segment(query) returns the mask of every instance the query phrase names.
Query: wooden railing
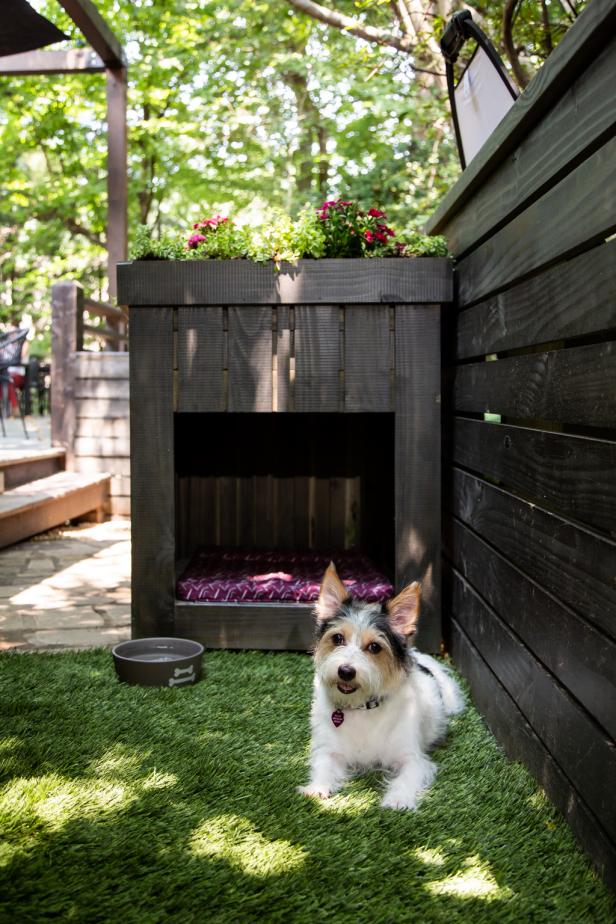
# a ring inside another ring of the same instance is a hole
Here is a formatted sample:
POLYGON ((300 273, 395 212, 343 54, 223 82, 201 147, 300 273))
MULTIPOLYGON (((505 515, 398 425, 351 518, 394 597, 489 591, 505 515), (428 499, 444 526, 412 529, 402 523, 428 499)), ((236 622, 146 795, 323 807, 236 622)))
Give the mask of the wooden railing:
POLYGON ((52 356, 51 423, 52 445, 65 448, 67 469, 85 472, 109 472, 112 476, 110 513, 126 516, 130 511, 129 451, 128 422, 129 415, 128 392, 127 313, 121 308, 89 298, 78 283, 67 281, 58 283, 52 287, 52 356))

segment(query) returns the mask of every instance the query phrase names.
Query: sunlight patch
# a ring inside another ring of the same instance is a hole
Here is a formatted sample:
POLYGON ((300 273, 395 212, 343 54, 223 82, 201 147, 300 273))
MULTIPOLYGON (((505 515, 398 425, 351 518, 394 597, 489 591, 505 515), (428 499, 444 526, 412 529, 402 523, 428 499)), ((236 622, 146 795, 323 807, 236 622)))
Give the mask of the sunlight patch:
POLYGON ((426 884, 425 889, 435 895, 445 895, 466 898, 480 898, 488 901, 512 898, 512 890, 505 886, 499 886, 489 870, 479 857, 475 856, 468 859, 463 869, 455 875, 439 881, 426 884))
POLYGON ((232 815, 224 815, 205 821, 196 829, 191 838, 189 846, 191 853, 198 857, 218 858, 226 860, 232 865, 240 867, 244 873, 257 877, 262 877, 282 873, 299 867, 306 861, 303 849, 283 840, 269 840, 254 827, 247 819, 232 815))
POLYGON ((445 863, 445 858, 439 849, 417 848, 411 854, 424 864, 435 867, 442 867, 445 863))

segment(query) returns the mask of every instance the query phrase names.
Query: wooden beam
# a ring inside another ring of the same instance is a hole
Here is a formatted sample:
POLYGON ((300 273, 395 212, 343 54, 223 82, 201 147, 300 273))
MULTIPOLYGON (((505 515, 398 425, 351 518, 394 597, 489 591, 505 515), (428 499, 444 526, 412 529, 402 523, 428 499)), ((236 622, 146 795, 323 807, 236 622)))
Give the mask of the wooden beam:
POLYGON ((77 71, 82 72, 100 72, 105 70, 105 64, 98 54, 90 47, 65 50, 38 50, 0 57, 0 74, 13 75, 59 74, 77 71))
POLYGON ((127 70, 123 68, 108 69, 106 73, 108 150, 107 189, 108 199, 107 236, 109 297, 115 297, 117 291, 116 270, 117 264, 127 259, 127 123, 126 118, 127 96, 127 70))
POLYGON ((123 68, 126 63, 122 46, 94 5, 90 0, 59 0, 60 3, 107 66, 113 68, 123 68))

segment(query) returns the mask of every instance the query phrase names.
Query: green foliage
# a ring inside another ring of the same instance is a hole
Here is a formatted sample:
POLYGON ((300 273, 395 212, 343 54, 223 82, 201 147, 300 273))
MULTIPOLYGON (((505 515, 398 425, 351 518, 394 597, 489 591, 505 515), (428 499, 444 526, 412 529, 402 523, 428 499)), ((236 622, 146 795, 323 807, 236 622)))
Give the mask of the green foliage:
POLYGON ((169 260, 180 259, 185 256, 183 244, 168 232, 157 238, 153 236, 151 229, 144 224, 137 227, 130 255, 131 260, 169 260))
POLYGON ((398 242, 404 246, 404 252, 406 256, 417 256, 444 257, 448 256, 448 248, 446 238, 441 235, 429 236, 414 230, 411 229, 400 232, 397 236, 398 242))

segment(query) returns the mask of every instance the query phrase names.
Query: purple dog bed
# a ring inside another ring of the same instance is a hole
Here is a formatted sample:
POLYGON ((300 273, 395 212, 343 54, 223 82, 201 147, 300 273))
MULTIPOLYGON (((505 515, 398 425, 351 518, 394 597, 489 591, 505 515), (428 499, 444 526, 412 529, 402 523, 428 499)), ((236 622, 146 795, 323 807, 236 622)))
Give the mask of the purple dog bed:
POLYGON ((220 603, 285 602, 309 604, 317 600, 323 573, 330 561, 334 561, 340 577, 353 595, 368 602, 380 602, 393 594, 393 586, 385 575, 378 571, 362 553, 349 551, 326 553, 277 550, 258 550, 213 548, 197 550, 177 582, 177 597, 182 600, 220 603))

